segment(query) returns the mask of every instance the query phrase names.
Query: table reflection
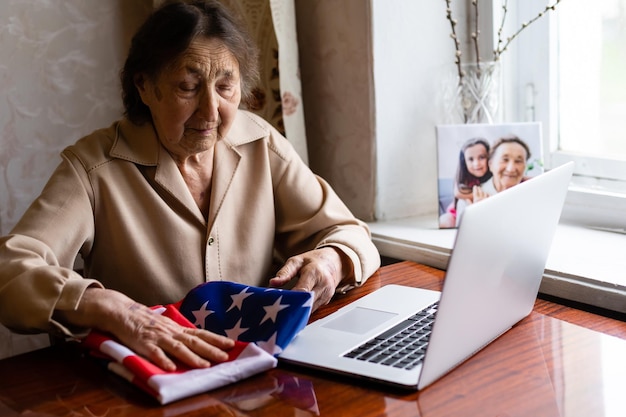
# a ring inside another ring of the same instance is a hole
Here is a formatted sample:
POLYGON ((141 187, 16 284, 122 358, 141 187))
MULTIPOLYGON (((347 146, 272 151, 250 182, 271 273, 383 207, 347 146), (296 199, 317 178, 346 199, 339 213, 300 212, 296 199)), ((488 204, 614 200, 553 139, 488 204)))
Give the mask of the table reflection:
POLYGON ((275 370, 269 374, 255 378, 243 384, 237 384, 216 394, 223 401, 235 406, 240 410, 244 411, 261 410, 269 407, 273 404, 283 407, 292 407, 312 415, 320 415, 319 409, 312 381, 280 370, 275 370))
MULTIPOLYGON (((626 415, 626 323, 570 308, 540 299, 531 314, 511 330, 428 388, 420 392, 398 390, 353 379, 281 365, 277 368, 229 386, 162 406, 152 397, 103 368, 74 344, 59 345, 0 361, 0 417, 94 417, 175 417, 215 415, 224 416, 354 416, 504 416, 610 417, 626 415)), ((443 273, 411 262, 386 266, 363 286, 335 300, 333 305, 323 307, 315 313, 319 317, 332 311, 375 288, 388 283, 414 285, 440 290, 443 273)))
POLYGON ((589 333, 591 331, 566 322, 546 319, 542 321, 545 337, 552 337, 552 343, 546 343, 545 356, 551 360, 551 376, 554 387, 555 395, 562 417, 590 416, 626 416, 626 398, 623 393, 626 382, 626 340, 596 332, 589 333))
POLYGON ((486 415, 503 417, 510 416, 559 416, 563 417, 618 416, 626 415, 626 397, 623 392, 626 382, 626 341, 539 314, 534 314, 440 380, 415 395, 415 400, 409 396, 402 397, 386 396, 384 415, 421 416, 471 416, 486 415))
POLYGON ((391 416, 462 416, 489 415, 502 417, 511 416, 559 416, 563 417, 618 416, 626 415, 626 399, 622 391, 626 383, 626 341, 537 313, 533 313, 526 319, 433 385, 418 393, 391 390, 381 386, 372 386, 365 382, 316 373, 309 379, 279 369, 274 371, 271 377, 262 377, 244 384, 239 384, 219 395, 220 399, 243 412, 256 411, 272 411, 284 415, 297 415, 296 410, 305 411, 307 415, 325 415, 325 411, 342 410, 348 413, 356 407, 363 407, 373 414, 391 416), (331 397, 348 383, 353 397, 338 406, 331 397), (315 390, 320 393, 318 406, 315 390))

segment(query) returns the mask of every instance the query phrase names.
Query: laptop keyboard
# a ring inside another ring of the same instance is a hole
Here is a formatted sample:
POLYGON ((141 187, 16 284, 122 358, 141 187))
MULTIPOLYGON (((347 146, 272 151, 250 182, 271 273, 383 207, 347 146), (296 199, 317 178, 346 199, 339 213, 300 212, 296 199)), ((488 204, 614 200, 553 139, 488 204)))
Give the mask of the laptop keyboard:
POLYGON ((439 303, 434 303, 402 322, 368 341, 344 355, 344 357, 356 359, 404 369, 411 369, 415 367, 423 360, 437 309, 439 303))

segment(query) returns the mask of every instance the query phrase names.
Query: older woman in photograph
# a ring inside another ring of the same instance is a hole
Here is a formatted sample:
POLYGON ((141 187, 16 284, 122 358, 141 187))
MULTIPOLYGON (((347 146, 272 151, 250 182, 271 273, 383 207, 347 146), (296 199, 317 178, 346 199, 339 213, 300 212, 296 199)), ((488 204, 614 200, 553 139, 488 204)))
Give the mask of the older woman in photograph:
MULTIPOLYGON (((492 145, 488 164, 492 177, 478 186, 473 186, 473 203, 475 203, 521 183, 525 178, 528 160, 531 158, 530 148, 523 140, 516 136, 510 136, 499 139, 492 145)), ((462 211, 468 203, 467 200, 459 200, 457 207, 457 225, 459 223, 462 211)))
POLYGON ((169 2, 153 13, 135 35, 121 75, 125 118, 95 132, 62 151, 62 160, 42 192, 8 236, 0 238, 0 322, 12 330, 25 333, 46 332, 62 336, 80 336, 92 328, 110 333, 130 348, 167 370, 175 369, 174 359, 196 368, 225 360, 233 340, 199 329, 182 328, 169 319, 153 313, 149 306, 176 302, 195 286, 210 280, 230 280, 252 285, 286 286, 315 293, 315 308, 328 302, 339 285, 360 285, 379 267, 380 259, 365 224, 354 217, 326 182, 312 173, 285 138, 260 117, 240 109, 240 103, 249 97, 257 76, 257 51, 243 26, 218 1, 169 2), (83 275, 73 269, 76 257, 84 259, 83 275))

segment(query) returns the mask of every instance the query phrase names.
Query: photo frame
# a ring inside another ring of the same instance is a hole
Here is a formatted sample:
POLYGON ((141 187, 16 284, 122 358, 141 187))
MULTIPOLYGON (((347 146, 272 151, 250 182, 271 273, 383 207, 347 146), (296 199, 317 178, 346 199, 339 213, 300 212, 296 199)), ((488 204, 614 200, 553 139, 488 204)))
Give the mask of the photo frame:
POLYGON ((526 123, 436 125, 437 151, 437 171, 439 228, 456 228, 463 210, 468 204, 472 204, 474 194, 477 199, 484 198, 522 181, 543 173, 543 154, 541 124, 537 122, 526 123), (523 155, 527 159, 522 163, 523 155))

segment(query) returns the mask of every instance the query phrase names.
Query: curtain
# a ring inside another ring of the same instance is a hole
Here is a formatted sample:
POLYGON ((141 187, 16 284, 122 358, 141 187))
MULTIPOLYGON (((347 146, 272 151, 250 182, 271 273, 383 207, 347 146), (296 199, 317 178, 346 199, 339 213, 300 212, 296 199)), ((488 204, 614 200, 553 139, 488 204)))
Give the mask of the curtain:
MULTIPOLYGON (((295 8, 295 0, 219 0, 242 18, 260 50, 260 68, 261 80, 255 91, 255 103, 247 108, 269 122, 291 142, 302 159, 308 164, 308 157, 299 64, 295 8)), ((154 7, 161 5, 164 0, 153 0, 154 7)))
POLYGON ((220 0, 241 16, 246 23, 251 34, 260 50, 260 63, 261 81, 255 92, 256 104, 251 110, 260 115, 287 137, 303 160, 308 163, 308 158, 299 65, 299 59, 296 27, 295 0, 220 0))

